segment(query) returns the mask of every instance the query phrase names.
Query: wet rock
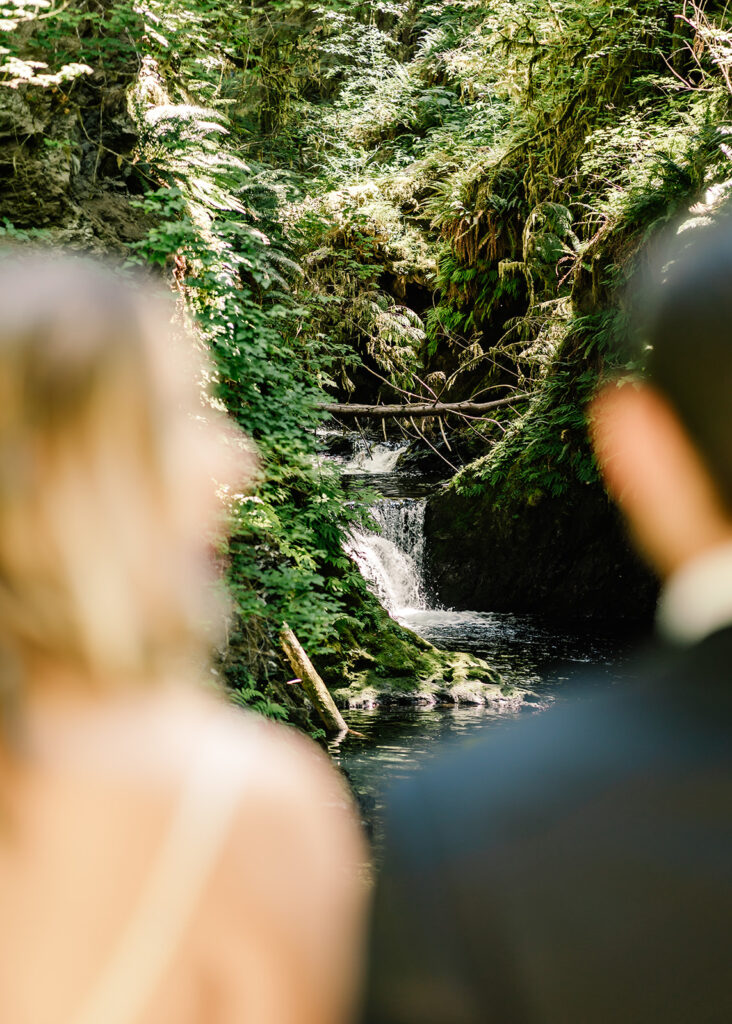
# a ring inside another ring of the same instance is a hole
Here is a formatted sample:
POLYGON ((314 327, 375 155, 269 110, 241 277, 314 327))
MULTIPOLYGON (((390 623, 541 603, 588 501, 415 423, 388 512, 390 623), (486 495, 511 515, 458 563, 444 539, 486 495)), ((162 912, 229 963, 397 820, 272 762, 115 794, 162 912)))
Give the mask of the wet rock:
POLYGON ((651 617, 659 585, 633 550, 619 515, 598 485, 577 484, 571 492, 558 498, 527 491, 514 481, 502 488, 483 483, 481 488, 460 490, 454 482, 428 500, 425 521, 427 579, 438 600, 448 607, 484 611, 531 612, 547 617, 639 621, 651 617))
POLYGON ((485 660, 464 652, 442 651, 392 620, 382 608, 375 613, 380 625, 370 633, 374 643, 367 652, 363 647, 363 638, 358 641, 347 627, 342 627, 341 643, 330 658, 319 663, 319 669, 332 691, 335 700, 341 707, 366 708, 403 706, 470 705, 505 704, 507 699, 503 679, 485 660))

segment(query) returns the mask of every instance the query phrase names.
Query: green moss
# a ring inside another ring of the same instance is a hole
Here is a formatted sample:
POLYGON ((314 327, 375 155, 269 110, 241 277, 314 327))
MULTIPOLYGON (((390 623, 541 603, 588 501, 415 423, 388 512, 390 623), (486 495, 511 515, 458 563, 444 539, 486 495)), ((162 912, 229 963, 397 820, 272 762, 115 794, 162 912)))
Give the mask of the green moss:
POLYGON ((376 608, 373 627, 366 631, 359 626, 347 625, 339 629, 339 643, 330 656, 317 665, 339 705, 355 707, 400 704, 468 703, 473 704, 505 702, 511 695, 500 675, 483 660, 468 654, 442 651, 394 621, 382 608, 376 608))

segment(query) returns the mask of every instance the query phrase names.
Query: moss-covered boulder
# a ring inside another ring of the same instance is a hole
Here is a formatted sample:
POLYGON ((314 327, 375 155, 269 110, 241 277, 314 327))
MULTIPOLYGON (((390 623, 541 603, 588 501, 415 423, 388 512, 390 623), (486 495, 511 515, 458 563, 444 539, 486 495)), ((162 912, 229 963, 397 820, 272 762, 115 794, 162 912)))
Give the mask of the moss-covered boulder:
POLYGON ((471 704, 477 705, 492 704, 506 705, 520 703, 522 698, 512 687, 505 685, 499 673, 483 660, 469 654, 441 651, 395 621, 380 607, 375 613, 375 627, 367 632, 347 624, 339 629, 339 639, 330 657, 318 663, 318 667, 338 703, 344 707, 369 707, 399 705, 471 704))

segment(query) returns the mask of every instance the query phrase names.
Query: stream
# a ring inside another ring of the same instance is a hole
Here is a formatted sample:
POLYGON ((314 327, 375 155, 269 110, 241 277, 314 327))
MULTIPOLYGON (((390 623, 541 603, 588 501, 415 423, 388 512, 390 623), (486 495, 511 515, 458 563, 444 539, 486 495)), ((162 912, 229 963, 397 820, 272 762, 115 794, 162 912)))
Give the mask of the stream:
POLYGON ((380 531, 352 530, 345 549, 356 562, 369 587, 394 618, 441 649, 472 652, 488 661, 509 683, 527 694, 527 702, 518 710, 502 710, 483 706, 429 707, 351 710, 344 713, 349 725, 363 735, 332 746, 331 754, 347 775, 357 795, 368 824, 375 825, 377 844, 383 793, 393 783, 412 774, 445 743, 469 739, 525 714, 536 714, 563 697, 570 685, 591 686, 611 685, 631 645, 627 637, 562 626, 534 616, 444 609, 436 605, 425 585, 423 572, 425 548, 424 523, 426 497, 441 481, 398 466, 404 448, 389 442, 370 443, 358 435, 337 435, 340 454, 327 456, 337 463, 349 490, 357 491, 365 486, 379 496, 370 509, 380 531), (342 453, 348 441, 353 446, 350 452, 342 453))

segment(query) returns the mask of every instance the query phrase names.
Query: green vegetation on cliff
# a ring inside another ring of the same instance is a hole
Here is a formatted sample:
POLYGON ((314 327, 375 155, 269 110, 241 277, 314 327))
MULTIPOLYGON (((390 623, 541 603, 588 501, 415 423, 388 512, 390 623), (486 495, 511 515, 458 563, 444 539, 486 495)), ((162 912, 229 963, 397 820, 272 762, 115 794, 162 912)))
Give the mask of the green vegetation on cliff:
POLYGON ((489 417, 453 416, 387 427, 412 441, 411 458, 435 458, 446 472, 460 469, 428 511, 432 580, 445 600, 465 606, 639 615, 649 605, 654 587, 630 554, 597 480, 585 433, 584 407, 600 376, 625 363, 623 288, 641 264, 644 247, 656 229, 696 200, 712 207, 726 197, 730 148, 730 18, 724 3, 552 0, 220 0, 5 1, 0 6, 0 233, 9 241, 41 240, 144 262, 169 278, 216 363, 218 396, 258 446, 262 478, 252 495, 232 496, 234 531, 226 556, 238 613, 223 668, 243 702, 308 723, 287 687, 276 638, 283 619, 290 623, 334 689, 447 692, 450 678, 490 678, 477 663, 462 669, 385 618, 341 546, 345 529, 365 514, 320 455, 318 401, 453 401, 517 396, 489 417), (630 588, 636 603, 618 608, 630 588))
POLYGON ((635 0, 611 4, 522 0, 510 3, 418 3, 371 7, 369 58, 342 65, 337 93, 301 92, 296 110, 281 119, 276 145, 296 149, 307 196, 292 208, 303 226, 299 254, 307 272, 298 292, 308 309, 304 331, 349 341, 356 361, 342 364, 335 394, 343 400, 368 401, 487 399, 516 394, 517 403, 480 420, 459 417, 398 429, 436 450, 453 469, 469 461, 445 491, 430 502, 427 523, 431 579, 439 597, 457 606, 637 618, 651 609, 655 584, 631 551, 618 520, 601 489, 587 440, 584 409, 602 375, 634 367, 625 353, 625 292, 655 231, 696 201, 713 208, 725 199, 729 174, 729 16, 723 4, 683 5, 635 0))

